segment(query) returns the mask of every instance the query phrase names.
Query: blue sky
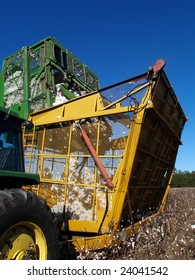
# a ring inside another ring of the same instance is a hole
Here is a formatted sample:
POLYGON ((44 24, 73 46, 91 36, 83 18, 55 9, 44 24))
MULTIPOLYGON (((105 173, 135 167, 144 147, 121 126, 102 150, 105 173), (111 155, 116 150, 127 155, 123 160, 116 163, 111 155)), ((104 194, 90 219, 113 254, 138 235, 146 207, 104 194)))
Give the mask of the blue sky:
POLYGON ((195 170, 195 111, 194 107, 195 101, 195 91, 194 87, 195 77, 195 2, 191 0, 181 1, 157 1, 152 0, 148 1, 114 0, 82 1, 78 0, 70 1, 61 0, 55 1, 15 1, 11 0, 1 3, 1 15, 0 19, 1 33, 1 42, 0 61, 1 65, 4 58, 24 46, 31 45, 48 36, 52 36, 90 67, 99 77, 101 88, 147 71, 148 66, 153 64, 159 58, 163 58, 166 62, 165 71, 183 108, 185 113, 189 118, 182 135, 183 145, 180 147, 176 163, 176 168, 183 171, 190 171, 195 170))

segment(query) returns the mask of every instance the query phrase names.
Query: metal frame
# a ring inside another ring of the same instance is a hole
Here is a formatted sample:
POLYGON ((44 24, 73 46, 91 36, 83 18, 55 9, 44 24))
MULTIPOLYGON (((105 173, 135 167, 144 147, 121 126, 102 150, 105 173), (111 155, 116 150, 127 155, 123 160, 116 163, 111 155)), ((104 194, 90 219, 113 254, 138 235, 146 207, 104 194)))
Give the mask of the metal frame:
POLYGON ((97 75, 75 56, 61 45, 52 37, 48 37, 33 45, 24 47, 10 56, 4 59, 2 71, 3 80, 0 87, 4 86, 3 94, 0 100, 0 104, 13 111, 18 113, 19 116, 27 119, 30 113, 52 106, 65 100, 79 96, 98 89, 99 87, 99 83, 97 75))

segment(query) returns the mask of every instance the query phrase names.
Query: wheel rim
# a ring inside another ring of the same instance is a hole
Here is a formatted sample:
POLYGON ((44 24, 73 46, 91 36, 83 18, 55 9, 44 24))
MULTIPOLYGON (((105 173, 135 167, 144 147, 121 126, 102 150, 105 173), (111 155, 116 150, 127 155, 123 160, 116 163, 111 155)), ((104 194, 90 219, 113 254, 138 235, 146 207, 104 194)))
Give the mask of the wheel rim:
POLYGON ((24 221, 16 224, 7 229, 0 238, 0 258, 1 260, 5 259, 10 260, 47 260, 47 243, 43 232, 40 227, 33 223, 28 221, 24 221))

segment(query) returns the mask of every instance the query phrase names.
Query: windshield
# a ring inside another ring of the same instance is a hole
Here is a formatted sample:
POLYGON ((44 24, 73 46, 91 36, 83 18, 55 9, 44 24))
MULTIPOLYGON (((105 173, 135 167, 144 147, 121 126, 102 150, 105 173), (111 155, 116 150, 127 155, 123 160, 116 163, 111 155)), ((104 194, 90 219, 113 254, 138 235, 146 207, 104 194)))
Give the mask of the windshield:
POLYGON ((21 143, 21 130, 19 125, 16 121, 12 120, 1 120, 0 123, 0 170, 21 171, 23 171, 22 148, 21 143))

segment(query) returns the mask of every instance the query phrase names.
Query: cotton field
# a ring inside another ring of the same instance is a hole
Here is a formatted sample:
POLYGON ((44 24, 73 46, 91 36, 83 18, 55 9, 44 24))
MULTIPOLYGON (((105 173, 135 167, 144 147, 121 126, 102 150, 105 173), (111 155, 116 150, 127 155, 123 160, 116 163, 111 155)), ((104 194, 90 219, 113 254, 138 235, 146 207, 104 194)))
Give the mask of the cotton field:
POLYGON ((195 188, 174 188, 170 190, 165 210, 160 216, 155 219, 153 223, 146 226, 140 229, 137 235, 132 237, 128 240, 122 241, 120 245, 111 247, 107 249, 97 252, 86 251, 85 253, 80 253, 77 257, 77 259, 110 259, 148 260, 195 260, 195 188))

